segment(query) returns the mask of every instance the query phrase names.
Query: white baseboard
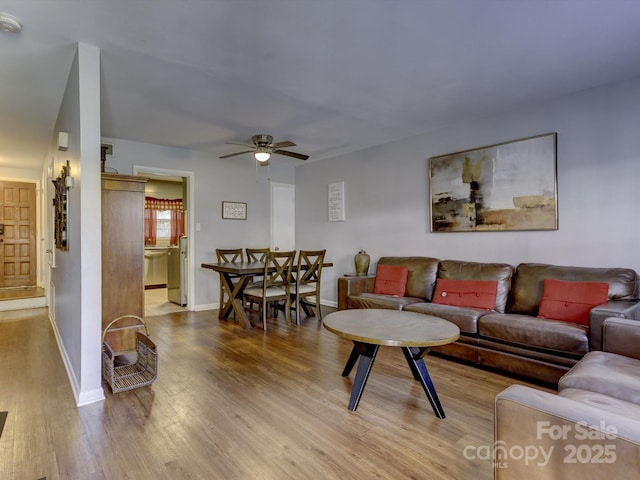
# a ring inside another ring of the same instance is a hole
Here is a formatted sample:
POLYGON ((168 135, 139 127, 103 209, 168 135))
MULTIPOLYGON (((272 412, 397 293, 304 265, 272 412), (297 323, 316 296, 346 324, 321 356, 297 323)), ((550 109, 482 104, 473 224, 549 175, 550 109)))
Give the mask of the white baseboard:
POLYGON ((332 307, 337 308, 338 304, 337 305, 337 301, 332 301, 320 299, 322 300, 320 301, 321 305, 323 305, 332 307))
POLYGON ((87 392, 81 391, 80 386, 63 343, 61 339, 57 325, 49 314, 49 319, 53 330, 61 357, 66 370, 77 406, 81 406, 100 401, 105 399, 103 390, 99 389, 87 392))
POLYGON ((219 303, 214 303, 210 304, 206 304, 196 305, 193 311, 199 311, 214 310, 219 308, 219 303))

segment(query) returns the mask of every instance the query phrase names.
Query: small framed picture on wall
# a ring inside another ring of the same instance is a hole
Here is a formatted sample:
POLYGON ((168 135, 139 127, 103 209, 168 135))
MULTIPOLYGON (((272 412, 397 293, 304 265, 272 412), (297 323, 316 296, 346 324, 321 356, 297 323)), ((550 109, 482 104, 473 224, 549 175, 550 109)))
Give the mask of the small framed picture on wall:
POLYGON ((247 220, 247 202, 238 202, 222 201, 222 219, 247 220))

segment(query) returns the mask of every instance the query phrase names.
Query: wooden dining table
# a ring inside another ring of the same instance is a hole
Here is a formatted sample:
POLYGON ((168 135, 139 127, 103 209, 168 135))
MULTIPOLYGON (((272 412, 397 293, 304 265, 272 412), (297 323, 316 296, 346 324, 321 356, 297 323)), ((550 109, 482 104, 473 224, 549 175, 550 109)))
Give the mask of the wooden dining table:
MULTIPOLYGON (((225 263, 202 263, 200 267, 215 271, 220 274, 220 281, 224 291, 227 295, 228 299, 224 304, 220 306, 218 318, 226 320, 230 316, 231 312, 235 313, 236 318, 240 320, 242 324, 245 328, 253 328, 244 307, 243 295, 246 288, 254 276, 264 274, 264 270, 265 266, 264 262, 227 262, 225 263)), ((323 268, 332 267, 334 263, 328 262, 323 262, 323 268)), ((297 265, 293 265, 293 270, 297 271, 297 265)), ((308 313, 305 307, 305 312, 308 313)))

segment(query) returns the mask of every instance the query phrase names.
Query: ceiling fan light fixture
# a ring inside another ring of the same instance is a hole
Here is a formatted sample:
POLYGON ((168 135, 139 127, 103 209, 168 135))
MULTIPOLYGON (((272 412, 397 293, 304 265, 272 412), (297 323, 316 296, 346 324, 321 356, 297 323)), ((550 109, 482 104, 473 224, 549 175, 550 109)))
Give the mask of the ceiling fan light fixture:
POLYGON ((265 147, 257 147, 254 153, 254 157, 257 161, 262 163, 267 162, 270 158, 271 154, 267 148, 265 147))
POLYGON ((4 31, 10 33, 15 33, 20 32, 22 28, 22 24, 19 19, 12 15, 7 13, 0 12, 0 31, 4 31))

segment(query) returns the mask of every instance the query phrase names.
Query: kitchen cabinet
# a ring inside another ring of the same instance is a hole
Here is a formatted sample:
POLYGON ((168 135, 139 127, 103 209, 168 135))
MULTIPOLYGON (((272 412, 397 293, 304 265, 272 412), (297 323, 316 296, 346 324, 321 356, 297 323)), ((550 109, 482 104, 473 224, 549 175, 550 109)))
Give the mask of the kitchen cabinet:
MULTIPOLYGON (((102 327, 103 331, 110 322, 119 316, 128 315, 144 316, 144 281, 143 276, 144 240, 144 195, 146 178, 142 177, 102 173, 102 327)), ((108 333, 106 340, 115 352, 135 349, 135 329, 126 329, 108 333)), ((136 323, 134 319, 127 319, 117 325, 124 326, 136 323)))

